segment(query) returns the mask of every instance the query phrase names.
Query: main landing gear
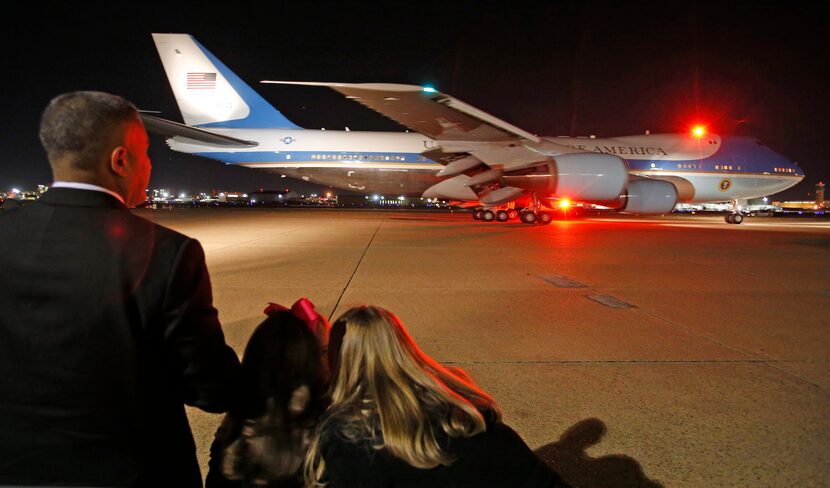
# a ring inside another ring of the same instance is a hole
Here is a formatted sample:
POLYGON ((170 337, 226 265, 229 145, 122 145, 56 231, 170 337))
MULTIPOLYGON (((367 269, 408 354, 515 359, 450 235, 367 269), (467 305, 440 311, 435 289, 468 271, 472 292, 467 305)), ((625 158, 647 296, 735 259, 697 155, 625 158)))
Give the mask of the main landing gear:
POLYGON ((476 220, 481 220, 487 222, 497 221, 500 222, 506 222, 510 220, 516 220, 519 216, 519 212, 515 210, 515 206, 513 202, 497 207, 483 208, 476 208, 473 212, 473 218, 476 220))
POLYGON ((531 196, 531 205, 522 210, 520 217, 521 221, 526 224, 531 224, 538 223, 544 225, 552 223, 553 217, 551 213, 542 210, 542 206, 539 201, 536 194, 532 192, 531 196))
POLYGON ((480 208, 473 211, 473 218, 476 220, 481 220, 487 222, 497 221, 500 222, 505 222, 519 218, 519 213, 514 209, 500 209, 480 208))
POLYGON ((553 219, 552 215, 548 212, 542 211, 535 211, 524 209, 520 214, 520 219, 523 223, 527 224, 531 224, 538 223, 544 225, 550 224, 553 219))
POLYGON ((512 202, 504 206, 489 208, 478 208, 473 211, 473 219, 488 222, 505 222, 517 219, 526 224, 531 224, 538 223, 544 225, 550 224, 553 219, 553 215, 549 212, 543 210, 535 195, 532 195, 532 205, 517 211, 512 202))

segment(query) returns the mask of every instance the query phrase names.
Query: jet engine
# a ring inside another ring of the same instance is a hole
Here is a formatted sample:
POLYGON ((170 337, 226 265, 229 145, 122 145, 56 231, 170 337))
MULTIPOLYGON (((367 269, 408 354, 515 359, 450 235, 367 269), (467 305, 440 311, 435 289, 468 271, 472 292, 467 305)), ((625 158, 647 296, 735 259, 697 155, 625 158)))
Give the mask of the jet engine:
POLYGON ((678 200, 678 193, 676 188, 671 182, 653 179, 637 179, 629 182, 624 192, 617 201, 616 207, 619 211, 636 214, 658 214, 672 212, 678 200))
POLYGON ((613 201, 619 199, 625 187, 628 177, 626 164, 622 159, 615 155, 586 152, 563 154, 538 163, 525 166, 519 169, 489 169, 470 177, 463 174, 441 181, 424 192, 423 196, 464 200, 472 200, 479 199, 484 205, 499 205, 513 200, 529 192, 537 192, 547 196, 566 197, 584 201, 613 201), (478 188, 489 187, 482 196, 478 188))
POLYGON ((499 180, 502 186, 513 187, 557 197, 566 197, 578 200, 601 201, 613 200, 619 197, 625 186, 628 176, 625 162, 615 155, 594 153, 571 153, 553 157, 554 161, 512 171, 508 170, 503 172, 499 180))

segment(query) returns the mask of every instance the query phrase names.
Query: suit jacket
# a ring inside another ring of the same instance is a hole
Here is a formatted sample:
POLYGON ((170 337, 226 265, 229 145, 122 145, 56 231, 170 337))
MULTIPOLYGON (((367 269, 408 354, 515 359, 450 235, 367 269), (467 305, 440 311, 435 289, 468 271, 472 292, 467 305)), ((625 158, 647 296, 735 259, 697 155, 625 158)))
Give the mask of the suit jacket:
POLYGON ((211 412, 224 412, 233 396, 239 365, 236 353, 226 344, 212 299, 211 286, 199 242, 134 215, 112 196, 100 192, 54 187, 37 202, 17 209, 0 211, 0 449, 0 485, 169 486, 202 486, 193 440, 184 409, 184 403, 211 412))

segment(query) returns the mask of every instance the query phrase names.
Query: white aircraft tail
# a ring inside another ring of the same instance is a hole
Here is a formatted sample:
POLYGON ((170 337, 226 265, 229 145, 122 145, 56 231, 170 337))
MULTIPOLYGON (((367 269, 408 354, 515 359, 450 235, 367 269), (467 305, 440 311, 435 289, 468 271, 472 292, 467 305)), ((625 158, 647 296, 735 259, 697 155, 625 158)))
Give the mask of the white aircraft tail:
POLYGON ((187 34, 163 34, 153 33, 153 38, 184 121, 188 125, 202 127, 239 128, 300 128, 285 117, 208 51, 191 36, 187 34))

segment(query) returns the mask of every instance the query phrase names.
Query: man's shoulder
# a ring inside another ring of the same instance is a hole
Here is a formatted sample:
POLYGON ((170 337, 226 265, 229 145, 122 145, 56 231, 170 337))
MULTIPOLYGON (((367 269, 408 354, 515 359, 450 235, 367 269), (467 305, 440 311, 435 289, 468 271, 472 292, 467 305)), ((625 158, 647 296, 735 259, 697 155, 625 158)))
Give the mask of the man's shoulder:
POLYGON ((130 211, 123 212, 126 219, 135 227, 155 235, 157 239, 165 240, 180 243, 192 240, 192 238, 182 233, 148 219, 142 216, 137 215, 130 211))
POLYGON ((0 230, 6 230, 13 233, 18 232, 26 228, 32 223, 37 221, 37 216, 42 209, 38 202, 23 204, 8 205, 8 200, 0 210, 0 230))
POLYGON ((55 206, 37 202, 0 211, 0 232, 14 234, 30 228, 71 225, 86 229, 94 235, 102 232, 125 241, 140 242, 154 242, 156 247, 171 247, 178 248, 194 239, 180 232, 155 222, 124 208, 100 208, 55 206), (72 216, 65 219, 54 219, 55 210, 62 212, 72 216))

